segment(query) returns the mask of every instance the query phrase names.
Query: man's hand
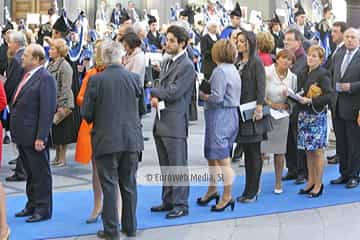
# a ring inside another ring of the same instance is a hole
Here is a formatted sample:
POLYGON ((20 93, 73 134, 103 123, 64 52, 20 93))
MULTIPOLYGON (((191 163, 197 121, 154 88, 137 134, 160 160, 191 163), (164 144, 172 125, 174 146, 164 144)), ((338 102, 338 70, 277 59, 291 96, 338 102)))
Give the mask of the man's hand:
POLYGON ((39 152, 43 151, 45 149, 45 145, 44 141, 37 139, 35 142, 34 146, 36 151, 39 152))
POLYGON ((360 128, 360 110, 359 110, 357 119, 357 123, 360 128))
POLYGON ((158 108, 158 104, 159 102, 158 98, 154 97, 152 97, 151 100, 151 106, 156 109, 158 108))

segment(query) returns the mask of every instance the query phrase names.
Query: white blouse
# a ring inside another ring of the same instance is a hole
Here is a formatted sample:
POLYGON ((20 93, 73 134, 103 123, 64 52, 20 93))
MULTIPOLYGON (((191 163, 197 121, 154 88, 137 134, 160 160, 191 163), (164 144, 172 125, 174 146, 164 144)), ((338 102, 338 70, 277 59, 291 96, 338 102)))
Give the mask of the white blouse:
POLYGON ((270 65, 272 66, 265 67, 266 78, 266 82, 265 97, 272 102, 277 103, 285 103, 287 99, 286 95, 284 95, 284 91, 285 92, 290 88, 295 92, 297 92, 297 76, 289 70, 285 79, 281 80, 277 73, 275 69, 275 64, 270 65))

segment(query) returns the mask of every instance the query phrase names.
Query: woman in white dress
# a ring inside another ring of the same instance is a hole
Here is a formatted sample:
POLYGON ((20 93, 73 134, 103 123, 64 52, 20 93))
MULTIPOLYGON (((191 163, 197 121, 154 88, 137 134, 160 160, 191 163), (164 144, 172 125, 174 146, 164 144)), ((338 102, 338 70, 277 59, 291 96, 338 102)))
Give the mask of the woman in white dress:
MULTIPOLYGON (((282 112, 291 112, 291 103, 287 97, 289 87, 296 93, 297 87, 297 77, 289 69, 295 60, 295 56, 288 50, 281 50, 276 57, 276 62, 270 66, 265 68, 266 74, 266 83, 265 98, 268 105, 273 109, 282 112)), ((261 147, 262 153, 274 153, 275 180, 275 185, 274 194, 282 194, 282 185, 281 180, 284 163, 289 124, 289 116, 278 119, 270 118, 274 129, 268 133, 268 139, 262 142, 261 147)))

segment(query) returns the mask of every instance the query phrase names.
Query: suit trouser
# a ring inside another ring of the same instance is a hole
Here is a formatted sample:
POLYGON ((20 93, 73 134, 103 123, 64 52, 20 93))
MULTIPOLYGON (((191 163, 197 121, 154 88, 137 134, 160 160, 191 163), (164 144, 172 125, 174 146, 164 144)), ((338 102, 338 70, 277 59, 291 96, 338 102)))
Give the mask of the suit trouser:
POLYGON ((340 159, 340 164, 339 166, 341 175, 345 177, 356 177, 359 175, 360 167, 360 128, 357 124, 355 120, 351 121, 352 120, 344 120, 337 117, 335 119, 337 131, 337 137, 336 141, 340 159))
POLYGON ((289 175, 293 175, 299 177, 303 177, 307 176, 307 171, 306 156, 305 151, 301 150, 298 150, 297 144, 298 128, 298 113, 296 112, 292 114, 291 113, 289 124, 288 136, 287 141, 287 150, 285 155, 286 159, 286 166, 288 169, 288 173, 289 175))
POLYGON ((243 146, 245 162, 245 172, 246 178, 245 187, 244 191, 242 195, 243 197, 252 198, 257 194, 259 190, 259 186, 262 170, 263 165, 263 161, 261 157, 260 142, 256 142, 258 143, 242 143, 241 145, 243 146))
POLYGON ((30 210, 40 214, 41 216, 48 217, 52 217, 52 177, 49 162, 49 149, 47 146, 44 151, 39 152, 35 151, 34 147, 30 146, 18 146, 20 158, 21 158, 24 166, 25 171, 27 175, 26 188, 26 192, 28 200, 26 204, 26 208, 30 210))
POLYGON ((334 110, 331 110, 332 123, 335 137, 336 151, 336 156, 339 156, 339 150, 337 150, 341 147, 338 146, 338 136, 336 124, 337 121, 336 120, 335 114, 334 110))
POLYGON ((99 175, 103 193, 103 207, 102 216, 104 231, 111 236, 119 236, 119 220, 117 208, 117 185, 119 185, 122 201, 122 211, 121 222, 122 230, 127 233, 135 233, 137 228, 136 210, 137 204, 137 192, 136 173, 138 168, 139 154, 138 152, 118 152, 120 153, 107 154, 102 156, 96 157, 97 170, 99 175))
MULTIPOLYGON (((186 138, 180 138, 162 137, 154 136, 160 167, 167 167, 171 168, 171 170, 162 168, 161 171, 163 176, 168 176, 169 172, 179 174, 188 175, 187 169, 188 165, 187 152, 187 142, 186 138), (178 166, 178 169, 174 169, 178 166)), ((163 181, 162 194, 162 199, 163 203, 175 206, 188 208, 189 188, 189 182, 183 179, 181 183, 163 181)))

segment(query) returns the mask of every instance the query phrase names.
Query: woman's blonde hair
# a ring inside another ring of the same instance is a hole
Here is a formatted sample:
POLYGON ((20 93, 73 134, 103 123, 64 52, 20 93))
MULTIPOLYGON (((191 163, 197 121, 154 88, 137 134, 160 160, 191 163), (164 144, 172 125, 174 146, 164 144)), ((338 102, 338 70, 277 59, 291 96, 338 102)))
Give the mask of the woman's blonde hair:
POLYGON ((213 46, 211 50, 211 53, 213 61, 219 63, 231 63, 231 64, 235 62, 237 55, 237 50, 235 45, 229 40, 222 39, 222 40, 217 41, 213 46))
POLYGON ((67 45, 66 41, 63 39, 51 39, 50 44, 50 46, 55 48, 61 57, 65 57, 67 56, 69 51, 69 47, 67 45))
POLYGON ((95 51, 96 51, 94 55, 95 66, 98 67, 102 67, 106 64, 104 64, 103 55, 103 44, 104 40, 100 40, 100 39, 95 42, 95 51))
POLYGON ((316 52, 321 60, 321 61, 324 60, 325 55, 325 51, 321 46, 317 45, 314 45, 309 48, 307 53, 309 54, 313 52, 316 52))
POLYGON ((275 45, 275 41, 271 33, 267 32, 259 32, 256 36, 257 46, 260 51, 261 52, 265 53, 269 53, 274 49, 275 45))

